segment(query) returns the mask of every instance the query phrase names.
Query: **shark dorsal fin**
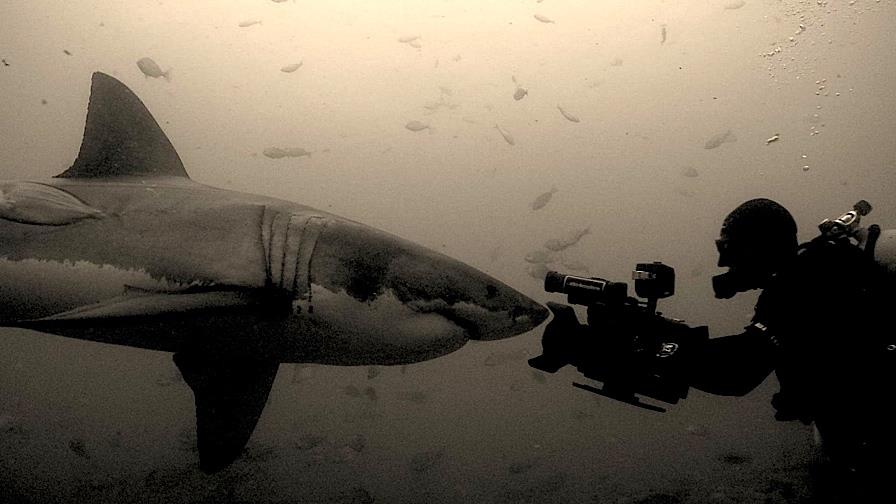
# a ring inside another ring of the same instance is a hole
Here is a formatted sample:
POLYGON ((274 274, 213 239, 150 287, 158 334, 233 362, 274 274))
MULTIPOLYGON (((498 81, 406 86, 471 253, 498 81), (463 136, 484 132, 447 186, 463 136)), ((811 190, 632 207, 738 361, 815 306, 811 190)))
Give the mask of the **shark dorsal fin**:
POLYGON ((122 82, 104 73, 95 72, 92 77, 91 88, 84 134, 78 156, 72 166, 58 176, 62 178, 101 178, 125 176, 149 177, 158 176, 172 176, 189 177, 176 151, 165 134, 140 99, 122 82))

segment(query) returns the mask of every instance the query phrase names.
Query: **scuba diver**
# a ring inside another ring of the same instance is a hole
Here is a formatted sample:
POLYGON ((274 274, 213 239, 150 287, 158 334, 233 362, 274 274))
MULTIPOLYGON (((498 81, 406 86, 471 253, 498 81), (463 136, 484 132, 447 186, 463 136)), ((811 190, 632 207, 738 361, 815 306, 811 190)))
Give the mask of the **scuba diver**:
POLYGON ((757 387, 774 369, 781 388, 772 398, 776 420, 798 420, 805 424, 814 423, 822 441, 823 450, 831 462, 851 472, 876 473, 894 468, 896 418, 887 405, 896 383, 896 358, 891 331, 886 329, 884 318, 893 300, 891 282, 873 255, 880 227, 858 228, 858 219, 871 210, 865 201, 836 221, 824 221, 819 237, 798 246, 796 222, 785 208, 772 200, 759 198, 742 203, 726 217, 716 243, 719 254, 718 265, 729 270, 712 278, 715 297, 723 299, 754 289, 762 289, 751 322, 742 334, 711 339, 694 349, 689 368, 690 384, 699 390, 722 395, 743 395, 757 387))
POLYGON ((692 327, 656 312, 656 300, 674 293, 674 269, 660 263, 638 264, 633 274, 637 295, 649 299, 645 303, 625 294, 626 284, 549 272, 545 282, 546 291, 568 293, 570 303, 588 306, 588 324, 580 325, 571 306, 548 302, 554 316, 542 339, 544 354, 529 361, 531 366, 550 372, 572 363, 587 377, 604 382, 603 389, 575 383, 580 388, 649 409, 665 410, 640 401, 638 394, 674 404, 692 387, 712 394, 742 396, 753 390, 775 370, 781 388, 771 399, 778 420, 815 424, 826 460, 846 474, 874 478, 891 473, 896 466, 896 417, 889 404, 896 382, 896 338, 884 323, 895 302, 892 259, 896 258, 896 232, 858 226, 860 218, 870 212, 870 205, 863 200, 837 219, 821 222, 819 237, 799 245, 796 223, 788 210, 770 199, 758 198, 739 205, 725 219, 716 243, 719 254, 718 265, 729 270, 712 278, 715 296, 723 300, 753 289, 761 289, 751 323, 739 334, 709 339, 706 326, 692 327))

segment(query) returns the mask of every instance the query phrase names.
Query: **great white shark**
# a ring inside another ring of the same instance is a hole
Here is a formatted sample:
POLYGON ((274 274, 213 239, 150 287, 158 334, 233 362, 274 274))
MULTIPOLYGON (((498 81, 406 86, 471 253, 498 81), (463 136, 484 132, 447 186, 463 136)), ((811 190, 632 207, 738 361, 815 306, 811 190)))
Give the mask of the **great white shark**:
POLYGON ((546 308, 502 282, 470 266, 405 239, 346 218, 293 202, 206 186, 190 179, 174 147, 143 103, 127 86, 107 74, 93 73, 84 135, 79 153, 71 167, 50 180, 0 181, 0 326, 24 328, 57 335, 174 353, 174 361, 195 396, 199 466, 208 473, 222 469, 239 457, 259 419, 280 363, 316 363, 332 365, 390 365, 425 361, 455 351, 469 340, 495 340, 531 331, 547 317, 546 308))

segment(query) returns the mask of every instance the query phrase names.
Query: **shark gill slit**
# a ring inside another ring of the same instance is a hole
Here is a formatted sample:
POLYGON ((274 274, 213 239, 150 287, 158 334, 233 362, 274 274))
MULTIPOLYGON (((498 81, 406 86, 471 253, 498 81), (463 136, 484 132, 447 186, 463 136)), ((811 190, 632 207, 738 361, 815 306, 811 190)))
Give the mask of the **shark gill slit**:
POLYGON ((311 285, 311 263, 318 238, 329 221, 323 217, 311 216, 305 221, 299 246, 296 263, 296 273, 293 285, 294 291, 293 311, 298 312, 303 310, 309 313, 313 312, 311 285))
POLYGON ((270 211, 265 209, 262 226, 262 241, 267 259, 266 272, 267 276, 266 283, 272 287, 284 290, 293 298, 293 312, 311 311, 311 261, 318 238, 329 220, 323 217, 270 211))

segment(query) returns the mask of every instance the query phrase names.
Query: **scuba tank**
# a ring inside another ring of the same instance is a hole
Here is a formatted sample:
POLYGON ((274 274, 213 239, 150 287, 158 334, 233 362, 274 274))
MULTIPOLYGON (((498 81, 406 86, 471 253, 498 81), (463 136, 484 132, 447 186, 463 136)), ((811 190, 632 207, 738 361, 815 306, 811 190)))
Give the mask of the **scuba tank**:
MULTIPOLYGON (((861 317, 870 317, 877 322, 863 323, 859 327, 871 330, 871 334, 853 333, 850 345, 862 345, 861 358, 853 364, 850 372, 861 374, 855 381, 855 390, 848 389, 852 397, 847 415, 820 416, 815 419, 816 439, 829 459, 865 481, 871 482, 871 475, 884 476, 888 467, 892 467, 892 454, 896 444, 893 427, 896 423, 896 418, 885 405, 896 384, 896 341, 891 330, 886 330, 893 305, 896 300, 896 229, 883 230, 876 224, 865 227, 860 225, 861 218, 871 212, 871 206, 865 199, 854 204, 853 209, 832 220, 826 219, 819 224, 820 235, 814 239, 823 244, 844 245, 858 247, 867 267, 857 269, 865 272, 863 294, 861 298, 861 317)), ((844 267, 844 271, 856 271, 844 267)))
POLYGON ((854 205, 853 209, 832 220, 827 218, 818 225, 821 234, 819 238, 832 241, 839 240, 848 240, 857 246, 870 256, 881 270, 889 276, 896 276, 896 229, 881 230, 879 226, 875 224, 865 228, 860 225, 861 217, 868 215, 872 209, 871 205, 865 200, 861 200, 854 205))
POLYGON ((896 229, 881 230, 873 248, 873 256, 876 263, 886 271, 889 275, 896 276, 896 229))

